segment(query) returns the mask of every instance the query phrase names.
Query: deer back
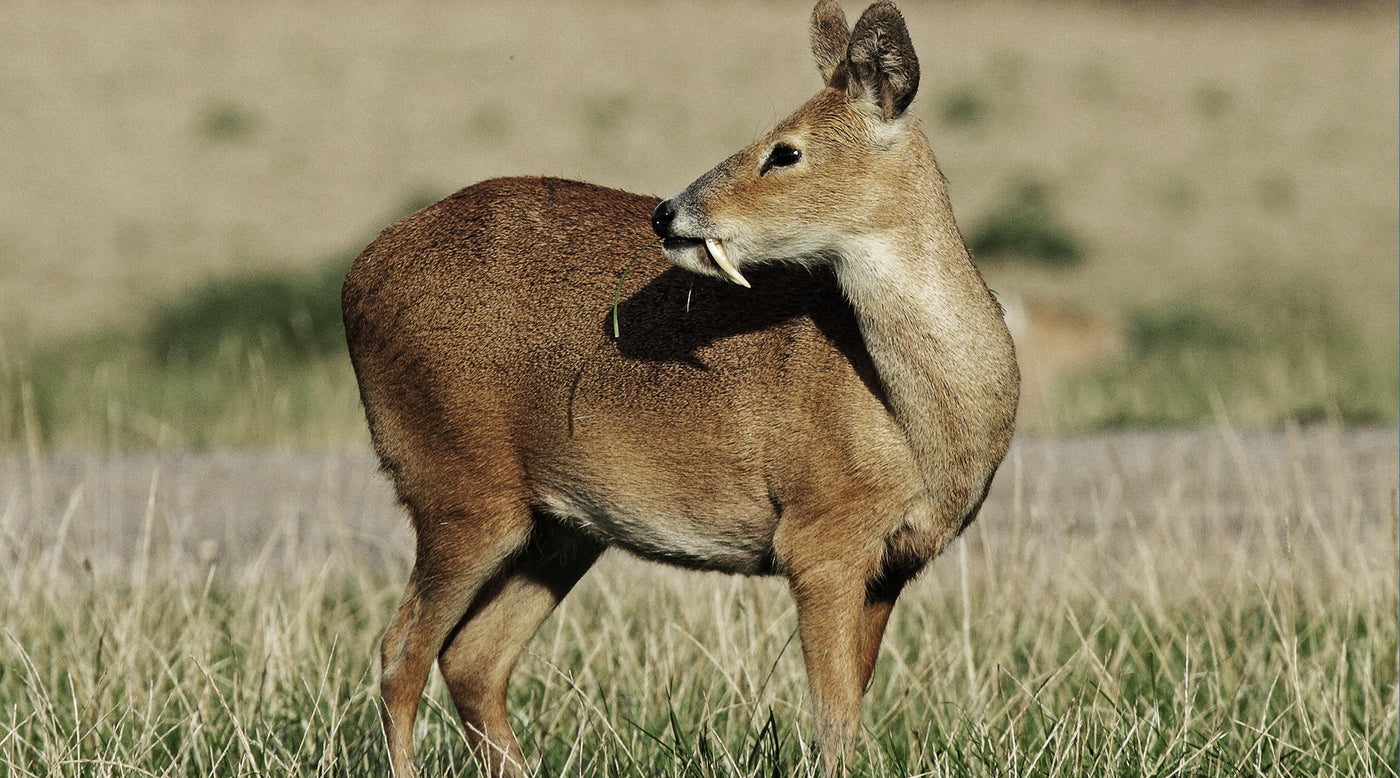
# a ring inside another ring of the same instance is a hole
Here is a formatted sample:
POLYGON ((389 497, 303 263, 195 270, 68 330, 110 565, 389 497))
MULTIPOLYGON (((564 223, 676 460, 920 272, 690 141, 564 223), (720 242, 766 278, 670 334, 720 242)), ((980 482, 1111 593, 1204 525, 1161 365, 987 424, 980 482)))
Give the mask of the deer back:
POLYGON ((780 265, 756 269, 751 291, 677 269, 653 243, 647 218, 658 200, 576 182, 534 178, 493 180, 474 185, 391 226, 362 253, 348 274, 343 296, 347 337, 377 451, 407 503, 447 499, 444 485, 473 492, 461 499, 524 500, 538 510, 588 526, 638 553, 672 562, 747 572, 765 572, 780 506, 820 492, 811 483, 845 484, 863 472, 908 469, 911 489, 916 478, 903 450, 901 433, 890 417, 850 306, 830 273, 780 265), (613 334, 613 301, 623 269, 617 339, 613 334))

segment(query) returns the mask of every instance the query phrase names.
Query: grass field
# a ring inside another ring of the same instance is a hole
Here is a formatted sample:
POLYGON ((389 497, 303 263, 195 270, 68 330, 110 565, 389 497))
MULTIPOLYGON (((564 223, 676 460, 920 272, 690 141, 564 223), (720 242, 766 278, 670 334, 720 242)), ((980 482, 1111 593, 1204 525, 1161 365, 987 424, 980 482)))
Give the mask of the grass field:
MULTIPOLYGON (((1396 441, 1393 430, 1349 431, 1316 427, 1261 435, 1219 430, 1018 440, 979 523, 901 599, 867 701, 859 774, 877 776, 1395 776, 1400 733, 1397 703, 1396 441)), ((0 460, 0 482, 11 496, 0 521, 4 592, 0 596, 0 775, 378 775, 385 770, 375 708, 375 641, 396 604, 412 544, 368 455, 61 457, 0 460)), ((558 776, 782 776, 811 774, 810 721, 792 608, 780 581, 679 572, 618 556, 606 557, 550 621, 528 651, 512 687, 512 711, 527 754, 558 776)), ((434 681, 417 733, 426 775, 475 775, 443 689, 434 681)))
MULTIPOLYGON (((405 581, 413 539, 374 466, 339 328, 339 279, 358 250, 386 223, 466 184, 492 175, 549 174, 668 195, 757 135, 815 91, 803 1, 413 2, 123 0, 115 3, 0 3, 0 771, 0 776, 381 776, 387 768, 376 715, 377 642, 405 581)), ((949 179, 958 222, 1013 321, 1026 381, 1017 439, 980 520, 901 599, 866 702, 860 776, 1396 776, 1400 753, 1400 518, 1396 518, 1400 389, 1400 26, 1391 3, 904 2, 924 76, 916 112, 949 179)), ((512 685, 511 711, 527 755, 556 776, 810 776, 810 720, 792 607, 780 582, 681 572, 607 555, 533 642, 512 685)), ((444 690, 435 679, 416 732, 425 775, 475 775, 444 690)))

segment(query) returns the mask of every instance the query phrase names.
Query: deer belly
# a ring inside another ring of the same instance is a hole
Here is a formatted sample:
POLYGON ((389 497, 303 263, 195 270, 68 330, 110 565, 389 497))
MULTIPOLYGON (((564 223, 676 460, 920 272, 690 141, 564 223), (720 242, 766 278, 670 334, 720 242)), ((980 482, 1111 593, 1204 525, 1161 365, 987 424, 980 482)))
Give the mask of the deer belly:
POLYGON ((624 495, 598 493, 591 490, 552 490, 542 500, 544 510, 564 523, 645 558, 692 568, 747 574, 764 574, 772 569, 772 539, 776 520, 771 511, 733 495, 718 495, 702 504, 694 504, 693 498, 675 501, 660 499, 654 493, 635 500, 616 499, 624 495))

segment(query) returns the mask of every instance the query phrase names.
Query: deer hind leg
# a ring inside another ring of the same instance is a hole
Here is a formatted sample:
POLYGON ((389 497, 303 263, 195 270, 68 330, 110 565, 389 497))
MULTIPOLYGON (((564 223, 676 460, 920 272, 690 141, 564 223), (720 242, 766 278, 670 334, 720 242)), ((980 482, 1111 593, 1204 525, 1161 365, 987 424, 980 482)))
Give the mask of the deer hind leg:
POLYGON ((530 537, 530 512, 522 505, 517 509, 489 513, 447 512, 415 516, 418 538, 415 565, 398 612, 385 633, 381 647, 382 674, 381 679, 382 718, 394 777, 407 778, 412 775, 412 728, 432 664, 455 626, 459 623, 486 584, 494 578, 530 537))
POLYGON ((522 652, 546 618, 596 560, 603 549, 603 545, 546 521, 537 521, 535 538, 481 594, 439 655, 439 667, 448 686, 483 775, 497 778, 525 773, 520 749, 507 719, 506 694, 509 678, 522 652))
POLYGON ((906 580, 901 580, 884 580, 869 589, 863 610, 860 632, 859 666, 862 692, 868 691, 888 621, 906 580))

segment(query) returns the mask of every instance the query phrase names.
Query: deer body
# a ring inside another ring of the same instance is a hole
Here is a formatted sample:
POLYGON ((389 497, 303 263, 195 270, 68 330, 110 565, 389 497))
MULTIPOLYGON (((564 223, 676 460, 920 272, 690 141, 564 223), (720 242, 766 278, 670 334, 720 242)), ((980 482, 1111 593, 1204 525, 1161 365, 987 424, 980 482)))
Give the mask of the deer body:
POLYGON ((890 611, 902 587, 974 518, 1011 436, 1019 387, 1014 352, 999 308, 971 262, 953 221, 944 182, 922 133, 904 112, 918 84, 917 62, 897 10, 877 2, 850 33, 838 6, 823 0, 813 14, 813 47, 827 87, 769 134, 667 201, 556 179, 499 179, 475 185, 390 227, 355 261, 343 289, 347 336, 377 452, 415 524, 418 557, 402 605, 382 642, 384 722, 395 774, 409 774, 413 718, 431 665, 437 660, 477 754, 490 774, 518 774, 522 758, 505 716, 505 690, 512 668, 542 621, 608 545, 679 566, 787 577, 796 604, 825 768, 839 772, 858 731, 860 704, 890 611), (612 302, 620 271, 629 265, 617 314, 621 337, 612 337, 612 302), (646 247, 653 231, 664 239, 662 251, 646 247))

